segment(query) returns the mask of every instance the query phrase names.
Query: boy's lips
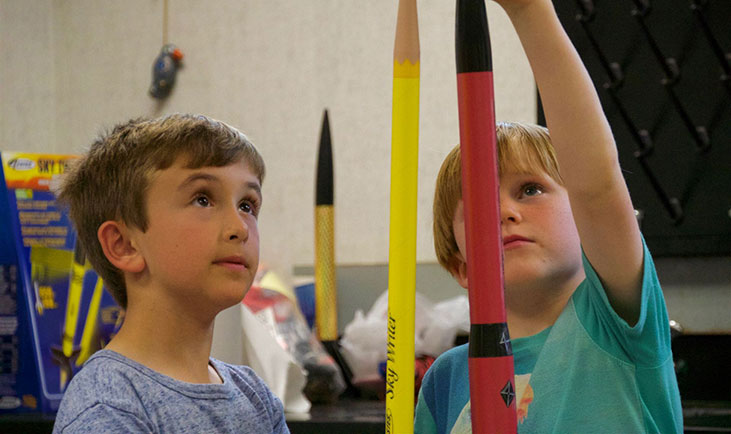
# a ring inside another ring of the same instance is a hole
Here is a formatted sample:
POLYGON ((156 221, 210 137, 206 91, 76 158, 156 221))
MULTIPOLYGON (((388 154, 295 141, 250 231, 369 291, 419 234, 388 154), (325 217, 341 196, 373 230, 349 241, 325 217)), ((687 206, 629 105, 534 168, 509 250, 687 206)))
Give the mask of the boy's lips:
POLYGON ((528 243, 532 243, 533 241, 525 237, 518 235, 509 235, 503 237, 503 245, 504 249, 512 248, 521 246, 528 243))
POLYGON ((220 258, 214 261, 214 264, 223 266, 229 269, 238 271, 242 271, 248 268, 248 265, 242 256, 228 256, 228 257, 220 258))

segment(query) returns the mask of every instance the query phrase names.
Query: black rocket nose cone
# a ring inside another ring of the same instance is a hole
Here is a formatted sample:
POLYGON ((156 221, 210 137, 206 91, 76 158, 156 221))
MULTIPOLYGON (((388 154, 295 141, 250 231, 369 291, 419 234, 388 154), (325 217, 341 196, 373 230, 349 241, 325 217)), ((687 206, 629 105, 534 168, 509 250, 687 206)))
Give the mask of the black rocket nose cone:
POLYGON ((457 0, 456 17, 456 57, 457 73, 492 71, 492 64, 488 25, 484 0, 457 0))
POLYGON ((317 165, 316 186, 316 205, 333 205, 333 173, 332 150, 328 111, 325 109, 323 117, 321 131, 317 165))

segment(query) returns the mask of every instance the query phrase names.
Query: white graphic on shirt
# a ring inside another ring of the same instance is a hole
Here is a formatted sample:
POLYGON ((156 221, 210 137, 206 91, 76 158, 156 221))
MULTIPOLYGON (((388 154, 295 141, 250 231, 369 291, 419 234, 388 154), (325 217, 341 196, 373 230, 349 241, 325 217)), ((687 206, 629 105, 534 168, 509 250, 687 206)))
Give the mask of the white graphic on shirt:
MULTIPOLYGON (((529 383, 531 375, 532 374, 515 375, 515 381, 517 405, 517 412, 518 422, 522 423, 528 414, 528 408, 533 400, 533 391, 529 383)), ((449 434, 472 434, 471 417, 471 404, 469 400, 455 422, 449 434)))

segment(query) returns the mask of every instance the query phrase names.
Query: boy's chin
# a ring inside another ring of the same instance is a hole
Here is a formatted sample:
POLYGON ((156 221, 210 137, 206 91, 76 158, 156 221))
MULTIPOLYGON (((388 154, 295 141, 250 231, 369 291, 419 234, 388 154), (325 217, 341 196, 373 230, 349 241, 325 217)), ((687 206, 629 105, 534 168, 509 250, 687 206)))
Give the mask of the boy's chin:
POLYGON ((218 311, 222 311, 235 306, 241 304, 245 296, 248 291, 248 287, 244 290, 231 291, 225 294, 220 295, 215 302, 218 311))
POLYGON ((540 291, 562 291, 565 289, 575 289, 584 277, 583 268, 567 268, 558 269, 533 269, 529 268, 515 269, 510 269, 506 268, 504 272, 504 284, 506 292, 524 292, 529 290, 540 291))
POLYGON ((504 284, 506 292, 513 291, 518 291, 533 287, 540 286, 541 278, 540 274, 536 272, 528 270, 516 270, 510 272, 506 271, 504 274, 504 284))

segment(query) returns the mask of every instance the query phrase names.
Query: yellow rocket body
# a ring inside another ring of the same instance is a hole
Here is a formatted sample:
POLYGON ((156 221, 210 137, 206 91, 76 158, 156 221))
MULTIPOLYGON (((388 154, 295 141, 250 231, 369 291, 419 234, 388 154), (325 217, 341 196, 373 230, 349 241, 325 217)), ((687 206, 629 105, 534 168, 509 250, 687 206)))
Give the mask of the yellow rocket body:
POLYGON ((386 433, 413 433, 415 350, 414 346, 416 247, 418 162, 419 88, 419 61, 413 63, 407 59, 401 63, 394 61, 392 129, 389 257, 387 370, 386 375, 386 433))

